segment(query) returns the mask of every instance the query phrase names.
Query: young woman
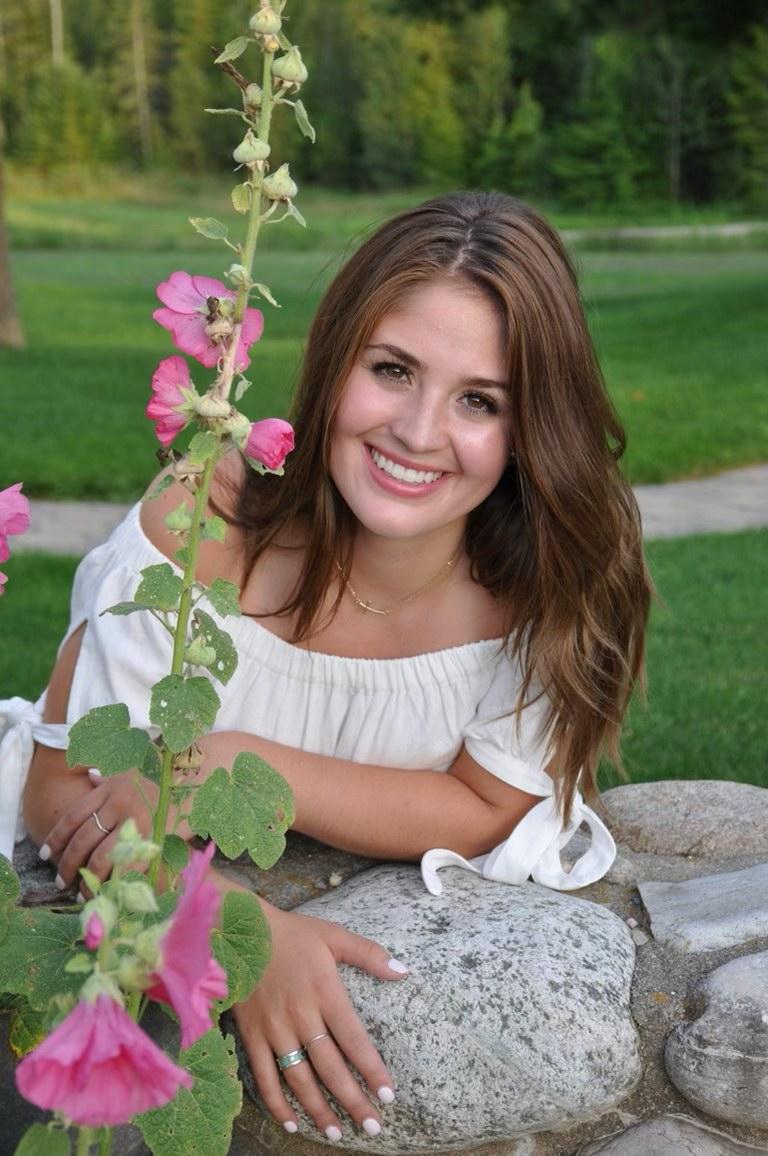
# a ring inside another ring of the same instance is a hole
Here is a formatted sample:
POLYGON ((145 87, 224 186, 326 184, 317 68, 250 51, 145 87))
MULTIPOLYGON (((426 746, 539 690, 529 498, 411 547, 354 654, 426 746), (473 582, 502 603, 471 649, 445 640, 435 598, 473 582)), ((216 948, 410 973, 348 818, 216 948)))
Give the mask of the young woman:
MULTIPOLYGON (((226 457, 216 480, 213 505, 230 522, 226 543, 206 542, 200 562, 201 581, 224 577, 240 583, 243 618, 226 622, 239 650, 239 669, 223 692, 216 732, 204 740, 203 776, 244 748, 261 754, 289 780, 296 798, 296 829, 335 846, 386 859, 422 860, 427 886, 438 891, 437 867, 452 861, 492 878, 572 889, 599 878, 614 857, 613 840, 579 793, 592 791, 600 754, 618 759, 620 725, 641 669, 650 592, 636 504, 618 467, 625 436, 603 386, 580 303, 575 275, 558 237, 532 209, 502 194, 456 194, 426 203, 388 222, 359 249, 327 290, 311 330, 294 412, 296 448, 283 478, 259 477, 226 457), (567 874, 558 854, 583 819, 592 827, 592 846, 567 874)), ((100 610, 132 595, 139 569, 173 555, 177 543, 164 527, 164 515, 189 495, 176 486, 159 499, 136 507, 108 541, 83 560, 75 585, 71 624, 44 700, 21 723, 39 739, 25 794, 25 823, 67 886, 83 864, 104 877, 115 827, 128 815, 148 821, 129 774, 103 781, 66 769, 53 727, 105 702, 127 701, 134 724, 149 727, 147 688, 167 670, 167 640, 151 616, 99 617, 100 610)), ((353 963, 384 979, 402 979, 406 969, 381 946, 323 921, 264 906, 274 938, 268 973, 236 1015, 261 1095, 272 1114, 293 1132, 297 1118, 284 1093, 283 1079, 328 1139, 339 1139, 340 1124, 323 1091, 329 1092, 370 1135, 380 1130, 380 1116, 348 1069, 347 1061, 384 1104, 393 1099, 393 1080, 353 1011, 335 967, 353 963), (274 1060, 303 1047, 308 1057, 281 1072, 274 1060)))

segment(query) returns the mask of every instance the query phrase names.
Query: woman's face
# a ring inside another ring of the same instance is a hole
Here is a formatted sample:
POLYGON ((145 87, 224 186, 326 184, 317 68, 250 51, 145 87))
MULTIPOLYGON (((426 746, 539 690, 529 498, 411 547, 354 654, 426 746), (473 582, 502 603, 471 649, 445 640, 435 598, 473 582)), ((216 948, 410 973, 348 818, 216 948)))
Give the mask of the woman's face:
POLYGON ((509 401, 505 378, 506 361, 501 320, 489 299, 466 281, 444 278, 416 287, 377 327, 346 382, 331 436, 330 471, 335 485, 359 522, 372 533, 385 537, 414 539, 452 527, 462 530, 468 514, 492 492, 505 469, 510 451, 509 401))

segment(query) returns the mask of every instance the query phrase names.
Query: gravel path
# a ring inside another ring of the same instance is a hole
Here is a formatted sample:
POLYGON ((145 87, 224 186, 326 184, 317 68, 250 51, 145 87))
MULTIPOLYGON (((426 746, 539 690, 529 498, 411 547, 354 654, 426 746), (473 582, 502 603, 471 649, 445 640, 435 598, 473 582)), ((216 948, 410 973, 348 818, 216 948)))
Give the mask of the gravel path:
MULTIPOLYGON (((738 469, 705 479, 636 487, 646 539, 665 538, 709 532, 724 532, 768 525, 768 464, 738 469)), ((31 527, 25 534, 13 541, 14 550, 33 550, 64 554, 80 555, 104 540, 129 507, 125 505, 100 502, 60 502, 33 500, 31 527)))

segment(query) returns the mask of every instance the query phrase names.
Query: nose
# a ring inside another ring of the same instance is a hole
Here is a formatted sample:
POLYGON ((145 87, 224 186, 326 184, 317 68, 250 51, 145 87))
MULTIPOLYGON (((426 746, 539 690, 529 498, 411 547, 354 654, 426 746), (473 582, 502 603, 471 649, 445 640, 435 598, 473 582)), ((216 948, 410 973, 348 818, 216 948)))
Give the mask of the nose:
POLYGON ((442 448, 448 439, 447 426, 447 416, 443 405, 438 397, 425 390, 416 390, 403 404, 402 409, 390 422, 390 429, 399 442, 410 452, 423 454, 442 448))

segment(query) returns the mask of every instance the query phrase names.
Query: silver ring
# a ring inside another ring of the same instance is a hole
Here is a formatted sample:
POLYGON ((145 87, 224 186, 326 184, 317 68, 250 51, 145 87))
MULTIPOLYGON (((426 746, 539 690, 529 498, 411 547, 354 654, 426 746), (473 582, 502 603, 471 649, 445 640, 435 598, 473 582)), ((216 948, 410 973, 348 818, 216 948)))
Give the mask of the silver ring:
POLYGON ((100 820, 97 812, 92 812, 91 816, 99 830, 108 835, 112 830, 105 827, 100 820))
POLYGON ((322 1032, 312 1037, 307 1041, 305 1045, 305 1049, 309 1047, 309 1045, 321 1039, 329 1037, 329 1032, 322 1032))
POLYGON ((278 1067, 281 1071, 296 1065, 308 1059, 307 1052, 303 1047, 284 1054, 275 1056, 276 1062, 278 1067))

